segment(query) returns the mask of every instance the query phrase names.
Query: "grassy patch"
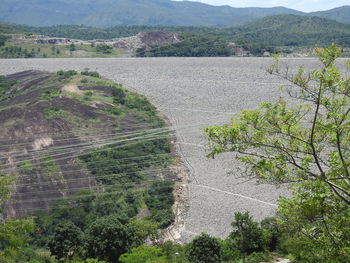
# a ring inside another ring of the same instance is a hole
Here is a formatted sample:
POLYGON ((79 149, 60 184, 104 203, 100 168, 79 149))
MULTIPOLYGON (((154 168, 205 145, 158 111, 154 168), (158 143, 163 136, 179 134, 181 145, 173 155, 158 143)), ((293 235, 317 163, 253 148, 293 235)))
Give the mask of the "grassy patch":
POLYGON ((96 118, 91 118, 90 117, 89 122, 94 123, 99 123, 102 121, 100 119, 96 118))
POLYGON ((70 70, 66 71, 61 70, 59 71, 58 71, 56 75, 57 75, 60 80, 64 79, 68 79, 78 74, 78 72, 74 70, 70 70))
POLYGON ((125 54, 123 50, 113 47, 106 49, 107 52, 98 51, 97 48, 90 45, 74 45, 75 49, 72 52, 70 45, 41 44, 39 44, 34 41, 26 40, 26 42, 14 42, 9 39, 4 43, 5 45, 0 48, 0 57, 3 58, 56 58, 79 57, 112 57, 121 56, 125 54))
POLYGON ((86 71, 81 72, 81 75, 86 76, 90 76, 96 78, 101 78, 100 74, 97 72, 93 72, 95 71, 91 72, 86 70, 86 71))
POLYGON ((56 89, 52 90, 47 90, 42 92, 41 95, 41 99, 46 100, 51 100, 59 96, 60 96, 61 92, 61 90, 59 89, 56 89))
POLYGON ((13 87, 14 87, 17 82, 12 80, 8 80, 3 76, 0 75, 0 101, 4 100, 12 96, 8 93, 13 87))
POLYGON ((124 115, 124 113, 122 109, 117 106, 112 106, 114 107, 109 107, 102 110, 102 112, 103 112, 109 115, 110 116, 115 117, 119 117, 124 115))
POLYGON ((90 101, 101 101, 109 103, 113 103, 113 98, 109 97, 95 91, 91 90, 86 90, 88 91, 83 91, 85 92, 81 94, 70 92, 63 92, 63 95, 69 98, 76 99, 87 104, 89 104, 90 101))
POLYGON ((46 174, 48 176, 53 176, 54 174, 59 172, 60 170, 58 166, 52 157, 44 157, 42 160, 41 165, 42 171, 43 169, 43 174, 46 174))
POLYGON ((26 160, 27 161, 24 161, 20 163, 19 163, 18 167, 20 167, 18 168, 25 171, 29 171, 33 169, 33 165, 30 161, 26 160))
POLYGON ((50 107, 50 108, 44 110, 43 113, 45 118, 51 120, 49 119, 60 118, 67 116, 70 113, 68 112, 54 107, 50 107))

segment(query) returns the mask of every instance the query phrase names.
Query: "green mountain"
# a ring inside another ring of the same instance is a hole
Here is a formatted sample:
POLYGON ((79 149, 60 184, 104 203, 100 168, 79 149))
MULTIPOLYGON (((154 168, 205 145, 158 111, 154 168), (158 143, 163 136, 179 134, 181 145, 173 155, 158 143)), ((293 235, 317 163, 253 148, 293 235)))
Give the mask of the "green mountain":
POLYGON ((235 39, 244 39, 252 42, 276 46, 323 46, 328 45, 334 42, 340 45, 350 45, 350 25, 337 22, 333 20, 317 17, 290 15, 277 15, 279 16, 274 16, 263 18, 245 26, 229 29, 223 29, 216 34, 219 35, 235 39))
MULTIPOLYGON (((230 41, 241 43, 255 43, 265 46, 327 46, 333 42, 343 46, 350 46, 350 25, 338 22, 333 20, 317 17, 293 15, 278 15, 263 18, 244 26, 220 28, 216 27, 176 26, 119 26, 108 28, 98 28, 74 25, 67 25, 44 27, 37 27, 4 23, 0 23, 3 28, 19 31, 30 32, 47 35, 55 37, 61 37, 81 39, 108 39, 120 37, 132 36, 145 31, 161 31, 184 32, 220 37, 230 41)), ((246 47, 250 50, 252 47, 246 47)))
POLYGON ((184 25, 207 26, 236 26, 243 25, 263 17, 280 14, 302 14, 302 12, 282 7, 268 8, 235 8, 227 6, 213 6, 197 2, 183 1, 157 0, 77 0, 73 1, 67 0, 2 0, 0 3, 0 21, 39 26, 62 25, 72 24, 79 25, 86 25, 98 27, 106 27, 120 25, 176 25, 180 26, 184 25))
POLYGON ((336 8, 330 10, 317 12, 310 13, 310 15, 326 18, 338 21, 339 22, 346 23, 350 23, 350 6, 344 6, 336 8))

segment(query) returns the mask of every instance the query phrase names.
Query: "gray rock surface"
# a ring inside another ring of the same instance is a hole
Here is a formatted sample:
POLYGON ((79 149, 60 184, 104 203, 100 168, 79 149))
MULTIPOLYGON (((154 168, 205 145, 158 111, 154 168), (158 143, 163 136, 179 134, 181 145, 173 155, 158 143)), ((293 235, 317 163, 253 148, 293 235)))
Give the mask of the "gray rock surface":
MULTIPOLYGON (((7 74, 30 69, 38 69, 51 71, 72 69, 81 70, 88 68, 122 84, 127 88, 145 95, 169 118, 176 130, 181 153, 191 172, 189 190, 190 188, 189 210, 185 218, 185 229, 182 234, 182 241, 190 240, 195 235, 204 232, 220 237, 225 237, 231 230, 230 224, 236 211, 250 211, 255 219, 260 220, 268 216, 273 216, 276 206, 276 201, 279 196, 287 193, 286 188, 277 188, 271 185, 257 185, 253 180, 248 180, 230 172, 238 165, 233 159, 234 154, 224 154, 214 159, 207 159, 206 139, 203 133, 204 128, 213 125, 217 125, 229 122, 232 115, 242 110, 255 108, 263 101, 273 101, 286 94, 278 88, 284 81, 266 73, 266 68, 274 62, 268 58, 123 58, 95 59, 85 58, 83 59, 34 59, 0 60, 0 74, 7 74)), ((303 59, 286 59, 281 61, 293 68, 303 63, 307 68, 318 66, 317 59, 303 59)))

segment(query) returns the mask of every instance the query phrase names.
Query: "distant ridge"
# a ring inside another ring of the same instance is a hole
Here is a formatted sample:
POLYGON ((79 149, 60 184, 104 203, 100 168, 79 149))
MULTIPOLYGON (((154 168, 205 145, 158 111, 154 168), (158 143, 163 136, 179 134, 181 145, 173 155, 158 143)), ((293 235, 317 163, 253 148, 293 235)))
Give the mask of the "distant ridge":
POLYGON ((276 46, 326 46, 331 44, 334 42, 341 45, 350 46, 350 24, 339 23, 339 22, 329 19, 313 16, 283 15, 277 15, 275 16, 265 17, 247 25, 236 28, 228 29, 224 29, 227 35, 231 35, 232 38, 240 38, 257 43, 276 46), (231 33, 227 32, 231 29, 231 33))
POLYGON ((350 23, 350 5, 345 5, 347 6, 343 6, 329 10, 310 13, 310 15, 326 18, 338 21, 339 22, 346 23, 350 23))
POLYGON ((7 22, 38 26, 65 25, 85 25, 99 27, 107 27, 121 25, 144 25, 197 26, 220 26, 218 27, 244 25, 263 17, 281 14, 304 14, 295 10, 282 7, 266 8, 235 8, 228 6, 213 6, 197 2, 183 1, 157 0, 77 0, 73 1, 67 0, 2 0, 0 3, 0 22, 7 22))

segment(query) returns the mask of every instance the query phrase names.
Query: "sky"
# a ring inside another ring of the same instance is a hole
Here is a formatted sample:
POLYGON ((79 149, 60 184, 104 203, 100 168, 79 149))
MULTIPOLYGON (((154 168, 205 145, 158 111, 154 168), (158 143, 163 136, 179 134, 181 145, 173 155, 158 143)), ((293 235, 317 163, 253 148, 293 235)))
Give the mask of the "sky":
POLYGON ((235 7, 269 7, 282 6, 306 12, 319 11, 326 10, 345 5, 350 5, 350 0, 261 0, 218 0, 191 0, 205 3, 213 5, 229 5, 235 7))

